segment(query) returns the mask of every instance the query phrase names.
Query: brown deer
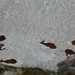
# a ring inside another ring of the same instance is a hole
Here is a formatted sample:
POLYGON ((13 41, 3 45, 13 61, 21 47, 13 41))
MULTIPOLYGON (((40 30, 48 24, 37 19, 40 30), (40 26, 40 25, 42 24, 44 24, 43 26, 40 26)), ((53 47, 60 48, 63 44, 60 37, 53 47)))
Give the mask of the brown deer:
POLYGON ((3 62, 13 64, 14 64, 18 62, 14 59, 10 59, 4 60, 1 59, 0 62, 3 62))
POLYGON ((75 41, 74 39, 71 43, 74 45, 75 45, 75 41))
POLYGON ((4 35, 1 35, 0 37, 0 41, 2 41, 6 39, 4 35))
POLYGON ((67 49, 65 50, 66 56, 70 55, 75 54, 75 52, 74 51, 70 49, 67 49))
POLYGON ((57 48, 54 43, 44 43, 45 40, 41 42, 40 43, 52 49, 56 49, 57 48))

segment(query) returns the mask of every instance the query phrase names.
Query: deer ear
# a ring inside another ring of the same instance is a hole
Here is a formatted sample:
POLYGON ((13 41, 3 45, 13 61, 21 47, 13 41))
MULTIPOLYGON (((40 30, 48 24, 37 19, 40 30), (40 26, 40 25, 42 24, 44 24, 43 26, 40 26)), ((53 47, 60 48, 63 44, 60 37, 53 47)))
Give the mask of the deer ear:
POLYGON ((39 43, 44 43, 45 40, 44 40, 41 42, 39 43))

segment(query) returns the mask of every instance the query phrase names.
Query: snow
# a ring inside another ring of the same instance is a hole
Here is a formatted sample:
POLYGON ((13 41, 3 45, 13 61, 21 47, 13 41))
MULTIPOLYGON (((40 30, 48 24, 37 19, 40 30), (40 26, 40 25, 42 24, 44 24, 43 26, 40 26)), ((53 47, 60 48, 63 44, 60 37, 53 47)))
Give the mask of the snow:
MULTIPOLYGON (((13 58, 17 60, 18 62, 13 66, 35 66, 39 67, 40 66, 41 68, 55 70, 56 66, 57 63, 66 59, 65 52, 63 51, 67 48, 70 48, 74 50, 74 48, 71 44, 70 42, 75 36, 75 16, 74 9, 75 11, 75 0, 40 0, 0 0, 0 33, 1 35, 5 35, 6 38, 7 39, 1 42, 2 43, 6 46, 4 47, 8 50, 0 51, 0 59, 6 60, 5 59, 13 58), (53 42, 57 47, 57 49, 51 49, 39 43, 44 40, 46 41, 44 42, 53 42), (42 64, 43 66, 40 65, 42 64), (39 63, 39 66, 38 65, 39 63)), ((10 65, 12 65, 11 63, 10 65)))

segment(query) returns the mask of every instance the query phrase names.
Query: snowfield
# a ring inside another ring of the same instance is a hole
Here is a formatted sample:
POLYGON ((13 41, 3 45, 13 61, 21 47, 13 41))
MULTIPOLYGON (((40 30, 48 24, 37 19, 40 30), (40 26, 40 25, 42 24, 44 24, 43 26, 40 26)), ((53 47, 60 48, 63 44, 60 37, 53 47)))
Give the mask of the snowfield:
POLYGON ((0 33, 1 35, 5 35, 6 39, 6 40, 0 42, 6 46, 4 46, 7 50, 0 51, 0 59, 6 60, 4 59, 9 59, 13 58, 17 60, 17 63, 15 64, 8 64, 6 65, 21 66, 26 66, 39 67, 45 69, 56 70, 57 68, 57 63, 66 59, 65 49, 68 48, 75 50, 75 46, 72 46, 71 43, 72 40, 75 39, 75 0, 0 0, 0 33), (56 49, 52 49, 44 45, 40 44, 41 41, 45 40, 45 42, 51 42, 55 44, 57 48, 56 49))

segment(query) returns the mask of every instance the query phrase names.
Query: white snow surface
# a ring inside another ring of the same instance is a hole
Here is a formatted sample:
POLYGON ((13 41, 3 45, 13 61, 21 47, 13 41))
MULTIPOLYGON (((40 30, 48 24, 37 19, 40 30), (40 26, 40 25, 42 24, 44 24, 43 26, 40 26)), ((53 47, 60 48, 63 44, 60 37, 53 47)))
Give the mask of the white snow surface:
MULTIPOLYGON (((75 50, 75 46, 72 46, 70 42, 75 39, 75 0, 0 0, 0 35, 5 35, 6 39, 6 40, 0 42, 2 43, 6 46, 5 47, 7 50, 0 51, 0 59, 7 60, 5 59, 10 59, 12 58, 17 60, 17 63, 13 65, 15 66, 23 66, 39 67, 45 69, 56 70, 57 68, 57 66, 56 66, 58 62, 62 61, 67 58, 66 57, 64 50, 67 48, 71 48, 71 49, 75 50), (45 46, 39 43, 44 40, 46 41, 44 42, 53 42, 57 47, 57 49, 50 49, 50 48, 45 46)), ((13 64, 6 64, 8 65, 12 65, 13 64)))

